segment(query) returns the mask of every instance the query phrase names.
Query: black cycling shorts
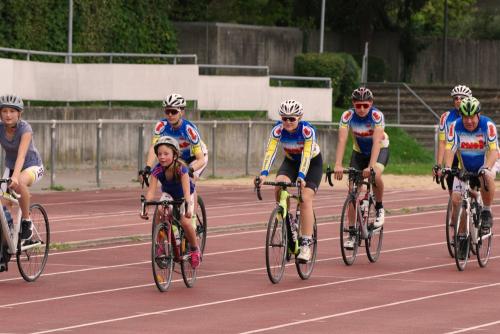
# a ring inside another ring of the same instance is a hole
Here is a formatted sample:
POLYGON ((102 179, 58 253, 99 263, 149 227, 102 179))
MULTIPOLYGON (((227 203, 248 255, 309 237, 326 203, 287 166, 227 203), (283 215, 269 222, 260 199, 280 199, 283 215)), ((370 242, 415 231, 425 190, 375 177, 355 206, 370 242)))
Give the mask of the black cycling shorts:
MULTIPOLYGON (((316 193, 321 182, 323 169, 323 162, 321 153, 315 157, 311 159, 309 169, 305 178, 306 183, 306 187, 310 188, 316 193)), ((296 161, 289 159, 285 157, 285 158, 278 171, 276 175, 284 175, 288 177, 292 182, 296 181, 300 167, 300 161, 296 161)))
MULTIPOLYGON (((350 163, 350 167, 353 167, 359 170, 363 170, 369 166, 370 159, 371 155, 365 155, 361 153, 354 151, 353 150, 351 157, 350 163)), ((384 167, 388 165, 387 164, 389 159, 389 149, 387 148, 381 148, 379 154, 377 161, 377 163, 381 163, 384 167)))

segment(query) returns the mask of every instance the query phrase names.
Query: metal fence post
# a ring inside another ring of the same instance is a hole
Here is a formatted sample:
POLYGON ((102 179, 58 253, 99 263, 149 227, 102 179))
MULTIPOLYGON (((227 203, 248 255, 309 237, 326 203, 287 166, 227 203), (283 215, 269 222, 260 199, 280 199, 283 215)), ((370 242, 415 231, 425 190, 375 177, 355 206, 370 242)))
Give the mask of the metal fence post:
POLYGON ((51 131, 50 142, 50 166, 51 170, 50 175, 50 188, 53 188, 55 185, 55 180, 56 158, 56 120, 51 120, 51 128, 50 133, 51 131))
POLYGON ((252 121, 250 120, 248 124, 247 135, 246 156, 246 160, 245 175, 248 176, 249 174, 250 155, 250 143, 251 135, 252 121))
POLYGON ((397 90, 397 124, 400 124, 400 89, 398 85, 397 90))
POLYGON ((144 143, 144 123, 141 123, 138 128, 138 164, 137 169, 138 171, 142 169, 143 163, 143 159, 144 153, 143 149, 144 143))
POLYGON ((216 136, 217 120, 213 121, 212 134, 212 176, 215 177, 216 175, 216 136))
POLYGON ((102 126, 102 120, 98 118, 97 130, 97 134, 96 153, 96 179, 97 187, 101 187, 101 156, 102 126))

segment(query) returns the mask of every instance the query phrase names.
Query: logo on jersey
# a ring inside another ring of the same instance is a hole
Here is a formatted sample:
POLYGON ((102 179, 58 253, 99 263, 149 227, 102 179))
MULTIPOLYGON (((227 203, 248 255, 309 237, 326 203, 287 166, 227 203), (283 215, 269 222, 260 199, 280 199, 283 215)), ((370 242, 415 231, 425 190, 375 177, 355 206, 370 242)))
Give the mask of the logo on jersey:
POLYGON ((472 150, 484 150, 485 145, 484 140, 480 139, 482 140, 470 142, 462 142, 460 143, 460 147, 461 149, 472 150))
POLYGON ((281 137, 282 131, 282 126, 281 124, 279 125, 274 128, 272 133, 273 137, 277 138, 281 137))
POLYGON ((312 134, 312 129, 306 126, 304 126, 302 130, 303 135, 305 139, 311 138, 312 134))
POLYGON ((376 123, 380 123, 382 119, 382 117, 381 113, 377 111, 373 111, 372 113, 372 117, 373 119, 376 123))
POLYGON ((497 135, 496 129, 495 125, 489 122, 488 123, 488 140, 490 141, 494 141, 496 139, 497 135))
POLYGON ((348 123, 352 117, 353 116, 353 112, 350 110, 344 112, 341 118, 341 122, 344 123, 348 123))
POLYGON ((452 123, 449 128, 448 134, 448 138, 449 140, 453 139, 454 135, 454 133, 455 123, 452 123))
POLYGON ((199 139, 199 136, 197 132, 192 126, 188 125, 186 125, 186 131, 191 142, 195 143, 194 144, 198 143, 199 139))
POLYGON ((162 121, 161 121, 157 123, 155 127, 155 134, 161 134, 161 133, 165 127, 165 123, 162 121))
POLYGON ((440 122, 440 128, 443 129, 444 129, 446 121, 448 114, 448 112, 445 112, 445 113, 441 115, 440 122))

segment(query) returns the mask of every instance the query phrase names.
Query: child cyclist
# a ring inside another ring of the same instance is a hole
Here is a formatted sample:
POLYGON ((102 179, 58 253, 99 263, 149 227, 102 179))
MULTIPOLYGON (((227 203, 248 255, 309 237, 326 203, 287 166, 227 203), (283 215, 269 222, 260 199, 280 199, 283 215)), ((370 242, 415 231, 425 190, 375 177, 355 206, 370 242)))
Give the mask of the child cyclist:
MULTIPOLYGON (((278 143, 282 144, 285 153, 285 157, 277 173, 276 182, 298 182, 302 190, 302 203, 300 203, 301 217, 301 229, 300 252, 297 258, 300 262, 306 262, 310 260, 314 218, 313 213, 313 199, 321 182, 322 174, 322 157, 316 137, 315 129, 310 123, 302 121, 303 107, 301 103, 293 100, 287 100, 281 103, 279 111, 281 118, 276 124, 271 131, 260 176, 260 182, 264 182, 275 158, 278 143)), ((276 188, 276 199, 279 200, 279 188, 276 188)))
MULTIPOLYGON (((162 196, 160 200, 170 199, 168 198, 178 199, 185 198, 186 205, 181 207, 181 224, 186 234, 188 241, 191 246, 190 254, 191 266, 194 268, 199 267, 201 255, 197 241, 195 229, 190 223, 190 219, 193 214, 194 206, 194 192, 195 186, 189 176, 189 171, 186 165, 179 157, 179 143, 174 138, 167 136, 162 136, 156 142, 153 149, 159 163, 151 170, 151 174, 149 180, 150 185, 146 195, 146 200, 150 201, 154 198, 157 189, 158 181, 161 183, 162 196), (184 215, 182 208, 186 208, 184 215)), ((141 218, 148 219, 147 212, 141 212, 141 218)))
MULTIPOLYGON (((373 168, 375 175, 375 185, 374 190, 376 202, 375 206, 376 212, 376 216, 374 224, 375 227, 381 227, 384 223, 384 218, 385 214, 383 206, 383 198, 384 184, 382 178, 382 173, 388 162, 389 156, 389 140, 388 136, 384 131, 385 124, 382 112, 373 106, 373 93, 367 88, 361 87, 354 90, 352 94, 352 103, 354 107, 344 112, 341 117, 339 125, 337 149, 336 150, 336 160, 334 170, 336 179, 340 181, 343 177, 343 168, 342 163, 348 136, 350 129, 353 139, 353 150, 351 155, 350 166, 363 171, 363 177, 369 177, 371 168, 373 168)), ((351 238, 345 241, 344 247, 350 250, 353 246, 353 239, 351 238)))
POLYGON ((42 160, 40 155, 34 144, 32 127, 26 122, 20 118, 24 109, 24 104, 22 99, 15 95, 4 95, 0 97, 0 115, 1 119, 0 128, 0 144, 6 153, 5 158, 6 169, 2 178, 10 177, 11 183, 7 186, 20 195, 19 202, 22 214, 21 229, 21 239, 26 240, 31 239, 33 232, 33 228, 30 216, 30 193, 28 187, 36 183, 42 178, 44 171, 42 160))

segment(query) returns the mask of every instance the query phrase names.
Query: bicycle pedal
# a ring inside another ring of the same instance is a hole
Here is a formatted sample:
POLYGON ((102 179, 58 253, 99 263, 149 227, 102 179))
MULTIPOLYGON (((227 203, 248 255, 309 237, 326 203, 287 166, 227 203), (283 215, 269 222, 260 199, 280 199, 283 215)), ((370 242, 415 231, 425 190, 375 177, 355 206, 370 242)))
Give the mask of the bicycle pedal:
POLYGON ((7 272, 8 270, 8 265, 7 263, 3 263, 1 264, 0 265, 0 272, 7 272))

